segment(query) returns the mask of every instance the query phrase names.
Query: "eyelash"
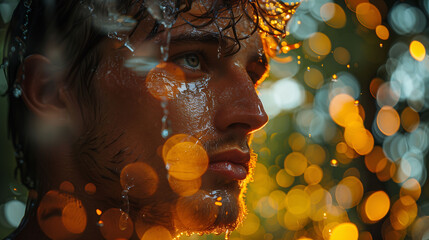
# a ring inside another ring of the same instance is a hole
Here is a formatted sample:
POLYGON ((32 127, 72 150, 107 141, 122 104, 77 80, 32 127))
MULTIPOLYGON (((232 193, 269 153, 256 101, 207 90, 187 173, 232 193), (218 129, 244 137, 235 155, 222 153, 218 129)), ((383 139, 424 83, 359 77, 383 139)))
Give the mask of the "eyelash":
MULTIPOLYGON (((181 59, 185 60, 186 62, 185 58, 191 55, 193 55, 197 57, 199 62, 199 68, 201 69, 197 69, 190 67, 184 66, 187 69, 194 72, 199 71, 203 71, 203 69, 205 61, 205 56, 204 52, 198 50, 196 51, 186 52, 178 55, 178 56, 173 57, 171 61, 175 63, 179 62, 177 61, 181 59)), ((184 64, 177 64, 183 66, 184 64)))

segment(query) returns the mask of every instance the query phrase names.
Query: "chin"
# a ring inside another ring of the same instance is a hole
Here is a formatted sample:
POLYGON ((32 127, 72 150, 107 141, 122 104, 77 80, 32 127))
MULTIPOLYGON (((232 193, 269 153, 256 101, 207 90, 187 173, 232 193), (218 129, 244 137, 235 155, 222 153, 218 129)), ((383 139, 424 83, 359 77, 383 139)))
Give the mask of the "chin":
POLYGON ((230 232, 236 229, 241 223, 246 215, 247 211, 244 199, 244 195, 247 184, 247 180, 242 181, 232 181, 224 184, 216 188, 212 186, 204 187, 196 193, 187 197, 180 197, 175 205, 174 215, 176 229, 179 234, 212 234, 210 233, 219 234, 225 232, 230 232))
POLYGON ((247 184, 251 181, 256 163, 257 156, 252 152, 248 176, 243 180, 225 181, 215 175, 204 175, 202 179, 203 183, 201 189, 196 193, 187 197, 180 197, 175 204, 174 215, 174 224, 176 228, 176 232, 180 234, 219 234, 234 231, 243 221, 247 213, 245 201, 245 194, 247 190, 247 184))

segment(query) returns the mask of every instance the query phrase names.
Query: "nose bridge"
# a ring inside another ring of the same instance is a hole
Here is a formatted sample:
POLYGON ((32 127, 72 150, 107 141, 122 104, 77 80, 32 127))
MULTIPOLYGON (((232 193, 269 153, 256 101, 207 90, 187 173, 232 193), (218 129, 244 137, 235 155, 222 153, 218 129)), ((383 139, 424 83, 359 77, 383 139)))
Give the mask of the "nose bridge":
POLYGON ((261 101, 257 93, 253 83, 244 67, 235 64, 233 67, 229 68, 221 81, 223 87, 221 88, 220 97, 221 101, 219 105, 217 113, 215 117, 215 123, 218 128, 222 130, 225 130, 229 128, 243 128, 248 133, 256 130, 264 126, 268 120, 268 117, 264 109, 261 101))

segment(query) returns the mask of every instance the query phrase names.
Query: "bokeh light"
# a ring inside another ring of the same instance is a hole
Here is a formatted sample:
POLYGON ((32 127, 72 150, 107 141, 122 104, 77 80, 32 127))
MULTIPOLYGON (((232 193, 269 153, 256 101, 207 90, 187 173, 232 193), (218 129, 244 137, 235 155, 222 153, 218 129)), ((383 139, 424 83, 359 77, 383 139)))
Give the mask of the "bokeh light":
POLYGON ((367 2, 364 2, 357 5, 356 10, 356 14, 357 18, 362 25, 370 29, 374 29, 378 26, 380 25, 382 20, 381 15, 377 7, 372 4, 367 2))
POLYGON ((418 41, 415 41, 415 40, 410 43, 410 53, 413 58, 418 61, 423 61, 426 55, 426 50, 423 44, 418 41))
POLYGON ((121 209, 116 208, 111 208, 105 211, 104 211, 100 218, 99 223, 101 225, 100 230, 101 234, 106 240, 129 239, 133 233, 134 229, 134 223, 129 216, 126 220, 126 228, 121 228, 120 220, 122 215, 121 209))
POLYGON ((377 191, 368 196, 368 197, 365 201, 363 207, 364 212, 361 214, 364 214, 364 217, 368 219, 369 221, 374 222, 378 221, 384 217, 385 217, 388 212, 390 208, 390 201, 389 197, 385 192, 381 191, 377 191))
POLYGON ((208 157, 206 152, 199 141, 194 138, 190 136, 183 134, 179 134, 171 137, 167 140, 163 147, 162 152, 165 164, 168 171, 170 175, 177 179, 187 181, 194 180, 200 177, 204 174, 208 167, 208 157))
POLYGON ((359 233, 357 227, 352 223, 342 223, 332 229, 332 233, 330 237, 329 236, 329 240, 341 240, 345 239, 356 240, 358 239, 359 233))

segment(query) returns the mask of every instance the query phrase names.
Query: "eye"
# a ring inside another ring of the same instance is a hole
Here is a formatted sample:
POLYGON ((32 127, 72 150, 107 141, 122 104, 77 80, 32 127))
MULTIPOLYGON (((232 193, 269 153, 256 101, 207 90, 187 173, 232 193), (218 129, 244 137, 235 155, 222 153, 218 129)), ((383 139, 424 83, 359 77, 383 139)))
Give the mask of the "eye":
POLYGON ((256 87, 257 87, 268 77, 269 69, 269 65, 267 64, 262 63, 258 61, 259 62, 254 62, 249 64, 247 67, 247 73, 250 78, 256 87))
POLYGON ((201 64, 199 55, 194 53, 189 53, 184 55, 183 55, 176 58, 174 61, 177 64, 183 66, 192 70, 201 70, 201 64))

